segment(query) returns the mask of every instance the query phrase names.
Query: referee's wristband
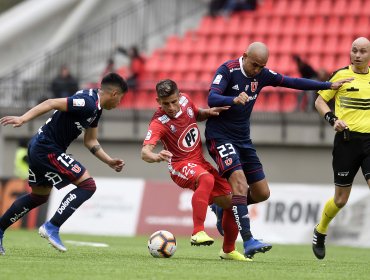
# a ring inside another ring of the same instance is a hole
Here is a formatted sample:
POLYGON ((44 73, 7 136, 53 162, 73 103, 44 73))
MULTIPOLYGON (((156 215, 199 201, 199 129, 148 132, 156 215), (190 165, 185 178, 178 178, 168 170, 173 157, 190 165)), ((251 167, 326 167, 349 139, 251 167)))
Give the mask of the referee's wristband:
POLYGON ((326 121, 328 121, 331 126, 334 126, 336 120, 338 120, 338 117, 336 116, 335 115, 332 111, 330 111, 326 113, 324 117, 326 121))

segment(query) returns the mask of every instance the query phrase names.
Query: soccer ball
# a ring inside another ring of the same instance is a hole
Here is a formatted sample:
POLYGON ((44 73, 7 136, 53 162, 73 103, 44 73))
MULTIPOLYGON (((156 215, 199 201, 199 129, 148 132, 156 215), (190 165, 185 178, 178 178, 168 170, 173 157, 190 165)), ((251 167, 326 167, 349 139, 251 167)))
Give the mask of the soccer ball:
POLYGON ((173 256, 176 251, 177 245, 176 238, 171 232, 163 230, 161 230, 153 233, 150 237, 148 241, 148 246, 149 252, 153 257, 160 258, 168 258, 172 256, 173 256))

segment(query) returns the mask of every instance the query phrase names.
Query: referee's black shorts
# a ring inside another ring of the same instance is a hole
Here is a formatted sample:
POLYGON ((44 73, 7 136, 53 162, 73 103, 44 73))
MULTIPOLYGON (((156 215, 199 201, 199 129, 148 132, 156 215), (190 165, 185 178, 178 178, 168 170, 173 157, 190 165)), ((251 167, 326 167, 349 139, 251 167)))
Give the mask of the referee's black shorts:
POLYGON ((334 175, 334 181, 335 185, 343 187, 348 187, 352 185, 354 178, 358 171, 360 167, 366 180, 370 179, 370 133, 366 133, 350 132, 349 141, 344 141, 344 132, 337 132, 334 139, 334 143, 332 155, 333 155, 333 161, 332 163, 334 175))

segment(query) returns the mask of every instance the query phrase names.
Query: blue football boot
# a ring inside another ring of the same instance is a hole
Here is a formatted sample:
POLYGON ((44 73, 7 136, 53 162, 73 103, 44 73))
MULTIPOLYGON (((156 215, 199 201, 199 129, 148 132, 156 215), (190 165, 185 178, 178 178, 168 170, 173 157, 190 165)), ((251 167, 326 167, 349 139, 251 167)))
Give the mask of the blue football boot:
POLYGON ((59 236, 59 227, 54 226, 54 225, 49 222, 45 222, 39 229, 39 232, 40 236, 48 240, 51 245, 55 248, 61 252, 63 252, 67 251, 67 249, 63 244, 59 236))
POLYGON ((214 212, 217 218, 217 220, 216 225, 217 229, 222 236, 224 236, 224 234, 223 230, 222 225, 223 209, 215 204, 210 205, 212 212, 214 212))
POLYGON ((244 255, 248 258, 253 258, 253 256, 257 253, 264 253, 268 251, 272 248, 272 245, 267 243, 263 243, 258 240, 257 240, 252 237, 249 240, 245 241, 243 245, 244 247, 244 255))
POLYGON ((0 255, 5 255, 5 250, 3 246, 3 241, 4 233, 0 228, 0 255))

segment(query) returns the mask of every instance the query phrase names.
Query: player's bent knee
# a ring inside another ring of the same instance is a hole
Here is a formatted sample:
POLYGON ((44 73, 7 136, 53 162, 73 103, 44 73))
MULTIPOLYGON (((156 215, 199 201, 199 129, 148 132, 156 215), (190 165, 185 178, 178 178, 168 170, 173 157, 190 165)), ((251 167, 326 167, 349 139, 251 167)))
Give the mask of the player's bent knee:
POLYGON ((90 177, 90 178, 87 179, 78 184, 77 187, 90 193, 91 193, 90 197, 91 196, 95 193, 96 189, 96 185, 94 179, 90 177))
POLYGON ((214 183, 215 181, 214 176, 209 173, 203 173, 205 174, 201 174, 198 179, 198 186, 202 185, 203 184, 208 186, 212 186, 213 189, 214 183))

